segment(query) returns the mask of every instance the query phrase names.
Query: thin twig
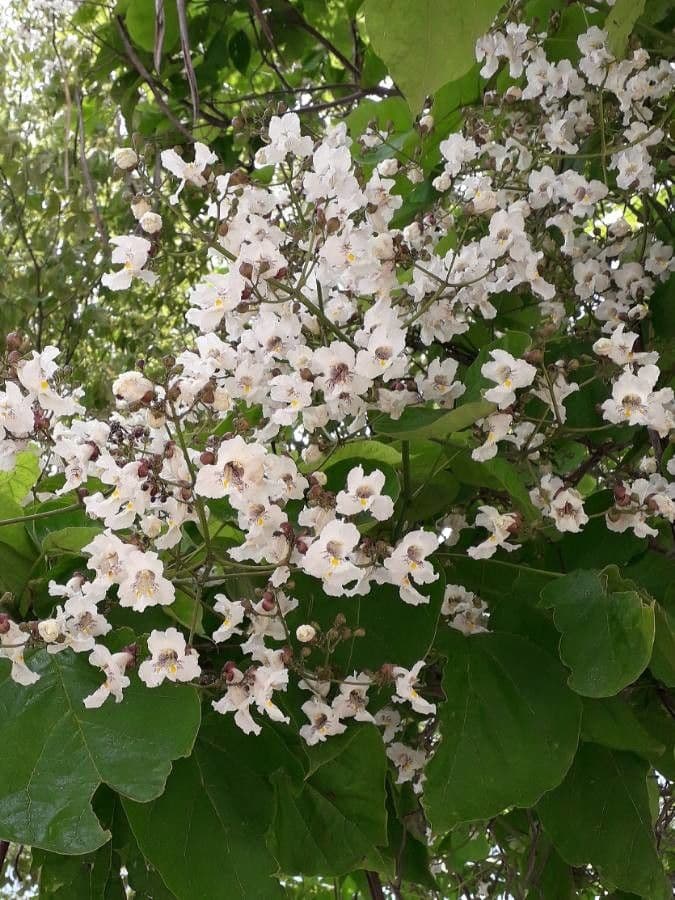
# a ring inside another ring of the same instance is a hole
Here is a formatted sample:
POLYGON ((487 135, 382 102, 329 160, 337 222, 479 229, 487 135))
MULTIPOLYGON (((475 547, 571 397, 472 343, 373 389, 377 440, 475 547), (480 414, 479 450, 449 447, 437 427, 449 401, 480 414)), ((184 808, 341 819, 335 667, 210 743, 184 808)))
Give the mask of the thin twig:
POLYGON ((189 86, 192 106, 193 120, 193 126, 196 126, 199 118, 200 103, 198 85, 191 57, 188 26, 185 4, 185 0, 176 0, 177 13, 180 35, 181 48, 187 80, 189 86))
POLYGON ((91 203, 96 229, 103 245, 107 249, 109 245, 109 237, 107 228, 100 211, 96 197, 96 190, 87 159, 86 153, 85 130, 80 89, 76 86, 74 93, 78 117, 79 141, 79 155, 85 189, 91 203))
POLYGON ((141 77, 149 86, 158 105, 169 120, 180 133, 184 135, 189 142, 194 142, 194 138, 190 131, 184 126, 171 110, 165 101, 153 77, 141 61, 133 47, 122 16, 118 15, 115 20, 119 34, 123 44, 126 56, 141 77))

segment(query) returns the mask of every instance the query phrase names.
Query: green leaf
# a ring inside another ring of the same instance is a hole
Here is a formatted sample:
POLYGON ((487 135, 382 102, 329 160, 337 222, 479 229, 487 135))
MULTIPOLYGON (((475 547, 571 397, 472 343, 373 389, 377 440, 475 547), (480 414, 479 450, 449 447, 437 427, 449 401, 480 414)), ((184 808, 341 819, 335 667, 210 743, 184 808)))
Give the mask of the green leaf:
POLYGON ((617 59, 624 56, 630 35, 635 24, 644 11, 646 0, 617 0, 609 12, 604 26, 608 36, 608 47, 610 51, 617 59))
POLYGON ((284 873, 311 875, 340 875, 364 866, 365 859, 373 848, 387 843, 385 780, 387 765, 381 736, 374 726, 351 726, 345 734, 330 739, 333 756, 314 770, 299 788, 287 771, 278 771, 273 779, 276 790, 276 810, 271 836, 271 847, 284 873))
MULTIPOLYGON (((319 467, 324 469, 346 459, 372 460, 374 462, 382 462, 397 467, 401 462, 401 452, 392 446, 375 440, 360 440, 348 443, 329 454, 319 467)), ((304 470, 313 471, 317 466, 300 467, 304 470)))
MULTIPOLYGON (((83 898, 90 900, 107 900, 113 881, 120 879, 112 869, 112 844, 108 842, 91 853, 74 856, 66 856, 32 848, 33 865, 39 866, 40 873, 39 884, 40 898, 51 898, 51 900, 69 900, 83 898)), ((94 807, 96 814, 107 829, 111 830, 118 796, 106 789, 98 791, 94 801, 94 807)))
POLYGON ((630 706, 620 696, 601 699, 585 699, 582 720, 582 739, 614 749, 633 752, 646 757, 658 756, 664 752, 665 746, 644 728, 630 706))
POLYGON ((571 670, 569 684, 576 692, 589 697, 606 697, 614 695, 637 679, 649 663, 654 639, 654 601, 632 582, 621 578, 617 566, 610 566, 600 572, 579 570, 553 582, 543 589, 541 596, 543 606, 554 608, 554 624, 561 634, 559 651, 561 659, 571 670))
POLYGON ((229 55, 237 70, 242 73, 245 73, 248 67, 251 55, 251 45, 247 34, 242 30, 238 30, 230 39, 228 46, 229 55))
POLYGON ((34 486, 38 479, 40 471, 38 456, 33 450, 28 449, 17 454, 15 467, 10 471, 0 471, 0 494, 8 497, 18 503, 22 502, 30 490, 34 486))
POLYGON ((577 867, 591 863, 612 885, 654 900, 663 896, 664 876, 654 843, 646 781, 649 767, 636 756, 591 744, 582 744, 573 765, 562 785, 542 798, 538 806, 538 812, 544 827, 562 857, 571 865, 577 867))
POLYGON ((480 401, 473 403, 468 403, 449 411, 428 409, 423 407, 406 409, 398 420, 394 420, 383 414, 374 419, 372 423, 373 430, 378 433, 402 440, 421 438, 442 440, 452 433, 468 428, 478 420, 495 411, 495 405, 486 401, 480 401))
POLYGON ((199 725, 200 711, 196 691, 189 686, 167 684, 149 691, 134 675, 120 705, 109 699, 100 709, 86 709, 81 701, 102 683, 102 672, 90 666, 84 657, 67 650, 54 656, 38 650, 27 662, 42 678, 32 686, 19 686, 10 679, 6 662, 0 682, 0 833, 10 840, 62 853, 76 854, 92 851, 109 839, 91 808, 91 798, 101 782, 136 800, 147 801, 161 794, 173 760, 190 752, 199 725))
POLYGON ((42 549, 45 554, 70 554, 79 555, 83 547, 91 541, 103 530, 97 526, 71 526, 47 534, 42 543, 42 549))
POLYGON ((193 900, 197 897, 221 900, 282 897, 281 889, 272 877, 278 867, 265 845, 265 836, 273 814, 274 794, 268 778, 278 766, 292 772, 297 765, 284 744, 268 724, 259 736, 245 735, 236 727, 232 718, 211 714, 205 720, 191 757, 176 764, 162 796, 150 803, 123 802, 133 833, 143 854, 155 867, 168 887, 179 900, 193 900))
POLYGON ((385 62, 391 76, 405 96, 413 113, 419 112, 427 95, 432 94, 444 84, 461 76, 471 68, 475 61, 474 49, 476 39, 488 29, 502 4, 502 0, 475 0, 471 4, 461 0, 417 0, 413 9, 407 0, 366 0, 365 6, 366 26, 371 43, 379 57, 385 62))
POLYGON ((523 638, 514 635, 490 633, 466 637, 450 632, 445 639, 448 660, 443 674, 443 690, 447 699, 440 705, 439 718, 442 740, 428 766, 424 800, 433 830, 439 833, 460 822, 492 817, 509 806, 531 806, 547 791, 559 784, 570 766, 577 745, 581 708, 579 701, 565 685, 564 670, 555 659, 523 638))
MULTIPOLYGON (((125 23, 130 36, 136 45, 148 52, 152 53, 155 46, 155 0, 132 0, 128 6, 125 17, 125 23)), ((179 33, 176 4, 169 1, 164 3, 165 29, 163 45, 164 53, 169 52, 178 43, 179 33)))
POLYGON ((669 687, 675 687, 675 586, 671 585, 665 594, 663 603, 655 603, 655 636, 650 668, 655 677, 669 687))

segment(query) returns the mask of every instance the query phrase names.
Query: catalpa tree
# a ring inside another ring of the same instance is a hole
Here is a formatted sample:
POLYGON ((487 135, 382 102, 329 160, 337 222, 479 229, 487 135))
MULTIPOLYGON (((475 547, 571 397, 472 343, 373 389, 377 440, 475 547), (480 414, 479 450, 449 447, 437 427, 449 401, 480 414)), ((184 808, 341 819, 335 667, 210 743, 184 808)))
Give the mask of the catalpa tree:
MULTIPOLYGON (((368 2, 359 21, 402 95, 365 100, 343 119, 316 105, 309 119, 283 103, 246 122, 252 163, 227 168, 211 145, 195 135, 173 146, 129 135, 109 160, 128 210, 128 232, 111 235, 94 301, 104 313, 130 291, 148 311, 173 302, 161 260, 196 254, 204 273, 184 288, 190 339, 175 335, 175 353, 148 352, 112 380, 109 409, 88 408, 86 381, 60 362, 61 349, 15 331, 6 335, 0 398, 0 548, 4 593, 0 618, 0 837, 30 848, 40 897, 102 898, 447 897, 671 897, 675 762, 675 492, 671 184, 672 66, 652 40, 668 10, 642 19, 644 3, 570 4, 546 17, 538 4, 412 4, 368 2), (433 31, 440 9, 458 17, 458 59, 433 31), (422 24, 429 66, 409 63, 422 24)), ((177 3, 183 58, 190 73, 185 4, 177 3)), ((118 21, 127 42, 133 3, 118 21)), ((270 13, 251 3, 253 24, 270 13)))

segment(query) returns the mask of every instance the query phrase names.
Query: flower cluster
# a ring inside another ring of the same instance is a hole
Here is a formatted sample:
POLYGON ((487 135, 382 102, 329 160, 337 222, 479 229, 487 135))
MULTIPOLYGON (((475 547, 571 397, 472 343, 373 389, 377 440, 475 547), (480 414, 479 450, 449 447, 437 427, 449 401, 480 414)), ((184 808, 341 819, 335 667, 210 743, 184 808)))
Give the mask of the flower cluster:
MULTIPOLYGON (((649 299, 673 269, 672 250, 626 210, 640 193, 661 190, 656 151, 664 136, 659 121, 674 73, 637 49, 627 60, 613 60, 604 33, 594 26, 579 38, 580 63, 547 60, 544 36, 512 23, 478 41, 477 54, 487 79, 506 61, 512 80, 507 111, 491 108, 440 143, 442 166, 427 174, 437 193, 432 210, 399 227, 402 181, 419 181, 420 167, 386 149, 388 136, 372 129, 354 143, 343 124, 328 126, 318 142, 303 133, 296 113, 273 116, 254 162, 260 173, 214 174, 215 154, 198 142, 188 163, 173 149, 160 154, 174 192, 162 215, 178 217, 181 192, 204 201, 189 237, 203 240, 209 270, 190 290, 187 320, 199 332, 190 348, 153 366, 144 361, 113 381, 116 408, 107 421, 88 417, 56 361, 57 348, 31 351, 16 334, 8 337, 4 390, 0 394, 0 469, 11 470, 18 452, 39 444, 46 472, 61 478, 54 495, 78 491, 84 511, 101 530, 83 549, 89 574, 51 585, 52 616, 37 623, 0 622, 0 655, 11 659, 13 679, 24 685, 37 679, 26 653, 33 645, 85 654, 106 680, 84 703, 90 707, 121 698, 141 652, 138 676, 148 686, 197 680, 214 693, 213 707, 248 733, 259 733, 265 717, 289 724, 289 684, 306 691, 300 735, 311 746, 345 730, 350 719, 380 726, 399 780, 421 787, 428 748, 419 739, 419 723, 436 712, 421 678, 424 659, 407 669, 394 659, 371 672, 334 661, 346 641, 368 641, 368 630, 345 622, 340 598, 365 598, 383 586, 391 604, 429 605, 448 545, 472 560, 487 560, 500 550, 514 553, 538 530, 579 533, 589 522, 583 478, 597 461, 596 479, 614 492, 610 508, 601 512, 608 529, 658 537, 657 520, 675 522, 675 487, 662 442, 674 426, 674 391, 660 384, 659 353, 649 349, 649 299), (411 514, 410 470, 404 451, 402 485, 388 463, 344 454, 351 442, 372 437, 379 418, 394 424, 418 410, 443 412, 480 406, 464 436, 468 465, 489 467, 506 459, 521 464, 530 481, 520 497, 492 488, 461 500, 435 530, 411 514), (592 380, 602 388, 600 430, 611 436, 646 427, 653 448, 643 471, 619 474, 589 447, 586 462, 564 469, 549 449, 555 438, 584 430, 567 425, 573 401, 592 380), (179 594, 190 597, 195 612, 185 630, 153 628, 143 645, 112 653, 105 643, 114 609, 173 608, 179 594), (513 299, 522 301, 533 337, 518 347, 500 334, 480 353, 465 336, 488 327, 513 299), (597 126, 604 129, 598 167, 568 166, 597 126), (334 607, 332 626, 301 601, 298 581, 307 584, 317 607, 334 607), (580 340, 578 355, 560 359, 555 340, 573 334, 580 340), (200 626, 202 608, 219 620, 209 635, 200 626), (254 587, 228 589, 228 578, 241 576, 254 587), (392 739, 409 725, 410 745, 392 739), (347 470, 330 464, 341 451, 347 470)), ((114 158, 134 187, 136 233, 112 239, 115 270, 102 279, 107 290, 153 289, 152 259, 162 250, 161 194, 143 181, 144 161, 125 147, 114 158)), ((460 584, 447 587, 440 611, 454 628, 469 636, 489 628, 488 606, 460 584)), ((422 141, 435 125, 428 114, 418 124, 422 141)))

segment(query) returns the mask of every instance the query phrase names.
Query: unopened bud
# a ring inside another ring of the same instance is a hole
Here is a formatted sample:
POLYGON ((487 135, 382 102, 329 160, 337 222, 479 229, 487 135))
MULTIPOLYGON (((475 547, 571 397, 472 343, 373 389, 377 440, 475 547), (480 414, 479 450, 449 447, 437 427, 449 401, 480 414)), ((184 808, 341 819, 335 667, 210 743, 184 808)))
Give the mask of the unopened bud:
POLYGON ((296 628, 296 639, 302 643, 308 643, 314 640, 316 634, 316 630, 311 624, 302 624, 296 628))

